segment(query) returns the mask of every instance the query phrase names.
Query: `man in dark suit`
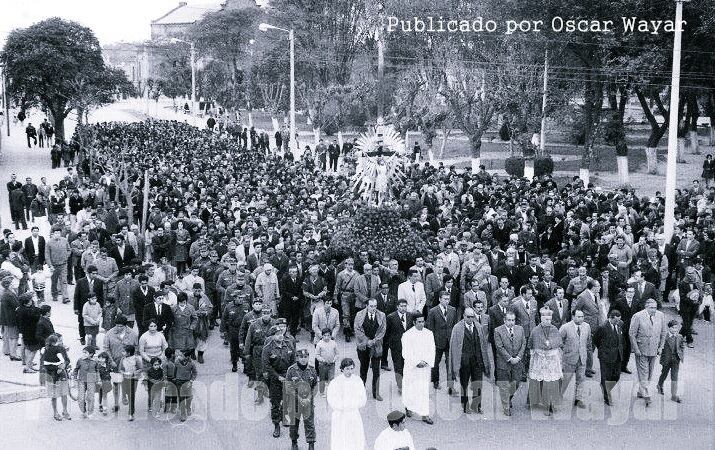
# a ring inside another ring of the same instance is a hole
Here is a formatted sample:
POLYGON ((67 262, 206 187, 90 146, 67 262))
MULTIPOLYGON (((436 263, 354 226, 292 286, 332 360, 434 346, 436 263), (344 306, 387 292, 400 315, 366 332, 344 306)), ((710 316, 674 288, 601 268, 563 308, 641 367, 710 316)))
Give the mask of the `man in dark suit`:
POLYGON ((402 355, 402 347, 401 338, 405 331, 414 325, 414 319, 407 311, 407 302, 404 298, 398 301, 397 311, 387 315, 386 333, 385 331, 384 343, 390 350, 396 380, 399 392, 401 393, 404 362, 402 355))
POLYGON ((454 286, 454 279, 449 278, 444 280, 443 289, 437 294, 437 298, 441 298, 441 293, 444 292, 448 294, 450 300, 449 305, 456 309, 460 307, 460 303, 461 294, 458 288, 454 286))
POLYGON ((536 276, 538 281, 543 275, 543 269, 539 265, 539 256, 530 256, 529 261, 529 265, 524 266, 520 269, 519 286, 529 283, 532 277, 532 276, 536 276))
MULTIPOLYGON (((610 310, 617 310, 621 313, 622 327, 623 330, 630 330, 631 319, 636 312, 635 293, 635 286, 628 286, 624 295, 615 300, 611 306, 610 310)), ((630 339, 626 338, 624 341, 624 347, 621 371, 628 374, 632 373, 627 369, 631 354, 631 344, 630 339)))
POLYGON ((96 278, 98 270, 95 265, 88 265, 87 270, 86 277, 79 279, 75 288, 74 295, 74 311, 78 318, 78 326, 81 344, 85 345, 85 335, 84 321, 82 313, 84 304, 87 302, 90 296, 95 296, 100 305, 104 305, 104 285, 102 281, 96 278))
POLYGON ((124 236, 120 234, 116 234, 114 237, 115 246, 110 250, 109 256, 115 259, 118 268, 121 269, 130 265, 136 257, 135 253, 131 245, 126 244, 124 236))
MULTIPOLYGON (((651 283, 645 280, 641 270, 636 270, 633 274, 634 283, 633 283, 635 295, 636 312, 644 309, 646 299, 658 299, 659 297, 655 286, 651 283)), ((660 309, 660 302, 658 306, 660 309)))
POLYGON ((24 248, 26 256, 30 265, 33 270, 41 269, 44 265, 45 261, 45 238, 39 234, 39 228, 36 226, 32 226, 31 231, 31 236, 25 239, 24 248))
POLYGON ((558 287, 556 291, 555 297, 546 302, 545 306, 553 311, 552 320, 552 324, 558 328, 562 325, 569 322, 571 319, 571 313, 566 299, 565 298, 565 292, 562 287, 558 287))
POLYGON ((169 305, 164 304, 163 302, 165 298, 164 293, 160 291, 155 293, 154 298, 154 302, 145 306, 142 316, 144 323, 144 329, 148 329, 149 323, 151 321, 155 321, 157 325, 157 330, 163 332, 165 337, 173 324, 173 314, 169 305))
POLYGON ((681 403, 681 398, 677 395, 678 389, 678 380, 679 364, 683 361, 684 355, 685 341, 683 336, 679 333, 680 323, 675 319, 668 321, 668 333, 665 340, 665 344, 661 353, 660 360, 662 368, 661 374, 658 381, 657 387, 659 394, 664 395, 663 385, 670 371, 671 377, 671 398, 674 402, 681 403))
POLYGON ((281 279, 279 290, 281 297, 279 311, 281 316, 286 318, 291 335, 295 336, 297 335, 300 322, 303 302, 303 283, 298 276, 298 268, 294 265, 289 267, 288 274, 281 279))
POLYGON ((499 292, 498 292, 495 298, 496 304, 488 309, 489 321, 489 339, 491 343, 493 354, 496 356, 497 349, 496 348, 494 336, 495 329, 504 324, 506 316, 510 309, 511 299, 509 295, 499 292))
POLYGON ((611 399, 610 395, 611 391, 620 378, 623 355, 623 345, 624 339, 623 332, 621 328, 621 314, 616 308, 609 313, 608 321, 598 327, 593 337, 593 344, 598 350, 598 357, 600 365, 601 379, 601 385, 604 397, 604 401, 606 405, 611 405, 611 399))
POLYGON ((140 336, 147 331, 143 318, 143 314, 146 306, 153 304, 156 291, 155 288, 148 285, 148 276, 143 274, 138 277, 139 286, 135 287, 131 293, 132 302, 134 306, 136 320, 139 330, 139 336, 140 336))
MULTIPOLYGON (((431 379, 435 389, 440 389, 439 382, 439 366, 443 356, 444 356, 446 367, 449 368, 448 361, 449 341, 452 333, 452 329, 457 322, 457 312, 455 308, 449 305, 450 299, 450 294, 442 290, 439 297, 439 304, 429 310, 426 323, 426 327, 433 332, 436 352, 435 355, 435 361, 431 371, 431 379)), ((448 372, 447 379, 451 379, 448 372)))
MULTIPOLYGON (((375 293, 374 297, 377 301, 377 308, 387 316, 396 311, 397 309, 397 297, 392 295, 391 295, 388 281, 380 281, 380 289, 375 293)), ((389 346, 383 344, 382 349, 383 349, 381 357, 381 370, 391 371, 388 365, 389 346)))

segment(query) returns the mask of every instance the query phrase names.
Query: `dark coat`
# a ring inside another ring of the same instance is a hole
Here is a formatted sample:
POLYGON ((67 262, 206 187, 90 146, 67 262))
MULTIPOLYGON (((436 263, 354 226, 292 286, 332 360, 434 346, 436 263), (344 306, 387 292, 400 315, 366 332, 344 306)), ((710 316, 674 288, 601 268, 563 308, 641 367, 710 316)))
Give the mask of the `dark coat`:
POLYGON ((666 336, 666 340, 660 357, 660 363, 664 366, 670 366, 678 364, 683 361, 685 349, 685 343, 684 338, 681 334, 677 334, 672 337, 670 335, 666 336))
POLYGON ((45 262, 45 238, 42 236, 38 236, 38 248, 36 253, 31 237, 26 238, 24 242, 24 246, 25 254, 30 264, 36 264, 40 266, 43 266, 45 262))
POLYGON ((449 349, 449 342, 454 325, 458 322, 457 312, 455 308, 451 306, 447 306, 447 312, 446 317, 443 315, 440 304, 430 309, 427 316, 426 327, 433 332, 435 347, 438 349, 449 349))
POLYGON ((162 304, 161 309, 161 315, 159 318, 156 311, 155 302, 151 304, 147 304, 144 308, 142 316, 144 329, 148 329, 149 321, 156 321, 158 330, 160 331, 164 331, 165 336, 167 335, 166 331, 170 329, 173 325, 173 315, 170 305, 162 304))
POLYGON ((623 329, 619 327, 619 333, 614 332, 611 323, 608 321, 596 329, 593 339, 593 346, 598 349, 598 357, 601 364, 605 364, 620 365, 623 359, 624 345, 623 329))
MULTIPOLYGON (((81 313, 84 305, 88 300, 90 293, 89 280, 85 277, 78 280, 74 293, 74 310, 81 313)), ((93 292, 97 298, 97 302, 101 305, 104 305, 104 283, 98 279, 93 279, 93 292)))
POLYGON ((127 243, 125 243, 124 257, 121 256, 117 247, 112 248, 109 254, 110 257, 114 258, 116 262, 119 269, 121 269, 131 264, 131 262, 137 257, 132 247, 127 243))
MULTIPOLYGON (((403 328, 398 312, 396 311, 387 315, 387 320, 385 337, 383 341, 385 345, 389 348, 393 355, 402 355, 402 346, 401 339, 406 329, 403 328)), ((414 320, 410 314, 406 312, 406 321, 407 329, 413 326, 414 320)))
POLYGON ((7 326, 18 326, 18 323, 16 311, 19 305, 18 296, 10 289, 4 291, 0 297, 0 325, 7 326))
POLYGON ((44 317, 40 317, 37 323, 36 332, 35 336, 37 341, 42 345, 44 345, 47 338, 48 337, 55 332, 54 327, 49 318, 44 317))
POLYGON ((41 315, 39 307, 33 306, 20 306, 17 310, 17 315, 19 331, 22 335, 23 343, 29 350, 34 351, 39 350, 45 343, 38 340, 36 335, 38 323, 41 315))

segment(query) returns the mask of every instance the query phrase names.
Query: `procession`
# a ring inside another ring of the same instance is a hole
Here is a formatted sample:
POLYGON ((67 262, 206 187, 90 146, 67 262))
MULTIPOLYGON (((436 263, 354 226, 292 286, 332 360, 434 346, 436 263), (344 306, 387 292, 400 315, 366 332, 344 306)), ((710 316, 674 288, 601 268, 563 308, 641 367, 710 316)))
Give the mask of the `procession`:
MULTIPOLYGON (((708 376, 713 367, 712 278, 715 267, 715 166, 709 153, 715 146, 695 128, 686 153, 668 152, 665 172, 653 174, 647 166, 623 173, 623 140, 615 145, 615 176, 574 167, 546 147, 543 117, 541 134, 510 129, 518 114, 509 104, 485 130, 498 136, 506 126, 509 137, 473 136, 463 114, 463 97, 448 97, 460 72, 449 69, 439 81, 419 72, 415 93, 438 81, 446 112, 399 103, 411 80, 399 79, 393 93, 377 93, 375 120, 354 119, 356 99, 344 98, 318 115, 312 96, 354 96, 356 87, 310 94, 302 84, 287 97, 270 87, 260 67, 256 68, 254 99, 249 88, 231 101, 237 91, 210 84, 212 66, 223 56, 201 40, 215 31, 202 28, 212 20, 275 21, 289 30, 261 22, 256 31, 288 31, 290 50, 307 39, 285 13, 289 1, 282 0, 270 7, 229 1, 207 12, 185 3, 151 23, 154 46, 190 44, 190 60, 155 63, 164 80, 135 80, 110 64, 89 28, 57 17, 12 30, 0 56, 3 77, 0 164, 7 185, 0 200, 0 340, 0 416, 15 417, 13 440, 37 426, 43 434, 21 448, 44 448, 45 434, 75 436, 81 449, 96 437, 108 448, 148 445, 161 448, 262 448, 380 450, 475 448, 479 445, 550 447, 546 432, 574 433, 589 446, 608 446, 594 437, 613 431, 624 446, 671 445, 696 420, 692 448, 708 448, 713 411, 708 376), (88 47, 60 48, 67 73, 79 50, 89 52, 59 98, 29 48, 58 45, 43 32, 89 40, 88 47), (189 13, 198 15, 179 38, 154 37, 161 26, 176 27, 189 13), (677 168, 687 173, 671 180, 670 157, 695 161, 677 168), (444 158, 457 144, 469 146, 467 157, 444 158), (440 131, 430 122, 449 114, 440 131), (654 441, 637 441, 639 433, 649 433, 654 441), (144 99, 133 83, 145 84, 144 99)), ((715 101, 713 92, 691 102, 686 84, 686 125, 701 104, 715 101)), ((485 72, 472 102, 488 102, 483 86, 490 74, 485 72)), ((606 82, 601 89, 607 103, 620 91, 606 82)), ((271 43, 251 41, 249 45, 271 54, 271 43)), ((388 46, 409 45, 388 34, 388 46)), ((551 445, 567 446, 567 433, 551 445)), ((259 58, 244 48, 239 57, 259 58)))

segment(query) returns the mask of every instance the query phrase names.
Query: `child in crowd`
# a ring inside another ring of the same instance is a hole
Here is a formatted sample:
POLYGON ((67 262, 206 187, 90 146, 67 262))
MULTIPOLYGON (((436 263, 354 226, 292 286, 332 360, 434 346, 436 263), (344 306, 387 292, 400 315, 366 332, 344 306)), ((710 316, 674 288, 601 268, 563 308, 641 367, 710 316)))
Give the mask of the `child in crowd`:
MULTIPOLYGON (((147 373, 146 384, 148 396, 148 411, 152 412, 152 404, 156 405, 161 403, 160 400, 160 396, 162 392, 164 377, 164 372, 162 369, 162 360, 158 357, 153 357, 150 361, 150 367, 147 373)), ((159 412, 159 408, 157 408, 157 413, 159 412)))
POLYGON ((102 307, 98 304, 96 295, 90 295, 87 302, 83 305, 81 313, 83 318, 85 331, 87 339, 87 345, 96 347, 96 337, 99 331, 99 328, 102 322, 102 307))
POLYGON ((175 379, 176 388, 179 396, 180 421, 184 422, 191 413, 192 389, 192 382, 196 379, 197 373, 196 365, 191 358, 193 350, 186 350, 177 353, 175 368, 176 366, 175 379))
POLYGON ((44 270, 40 268, 31 275, 32 286, 36 296, 37 300, 38 306, 44 302, 45 298, 45 292, 46 278, 44 270))
POLYGON ((704 283, 702 291, 702 301, 698 309, 698 316, 702 316, 703 319, 711 323, 712 319, 713 309, 715 309, 715 305, 713 301, 712 288, 711 283, 704 283))
POLYGON ((665 344, 661 352, 660 358, 660 362, 662 369, 658 382, 657 387, 659 394, 664 395, 663 385, 670 371, 671 378, 671 398, 674 402, 681 403, 682 401, 677 393, 678 389, 678 378, 679 366, 684 357, 685 347, 684 337, 679 332, 682 324, 676 319, 668 321, 668 332, 666 336, 665 344))
POLYGON ((103 308, 102 317, 102 328, 106 331, 110 330, 116 325, 115 321, 117 314, 117 308, 116 303, 114 298, 108 295, 105 299, 105 304, 103 308))
POLYGON ((66 369, 70 362, 60 334, 52 334, 47 337, 41 358, 41 364, 44 370, 45 380, 48 395, 51 399, 51 403, 55 420, 59 421, 63 420, 72 420, 67 410, 69 389, 66 369), (57 410, 57 397, 61 398, 63 412, 61 416, 57 410))
POLYGON ((175 350, 170 347, 165 349, 165 358, 161 365, 165 380, 165 393, 164 412, 176 413, 177 393, 175 383, 176 366, 174 361, 175 355, 175 350))
POLYGON ((335 366, 338 356, 337 346, 334 340, 333 341, 331 330, 326 328, 322 330, 322 338, 316 345, 316 361, 320 383, 319 388, 321 395, 325 396, 325 386, 333 379, 335 371, 335 366))
POLYGON ((105 352, 103 352, 98 355, 98 361, 97 370, 98 376, 97 391, 99 395, 99 410, 103 415, 107 415, 107 410, 104 406, 107 400, 107 394, 112 390, 111 375, 113 368, 113 362, 110 355, 105 352))
POLYGON ((124 355, 120 361, 119 365, 119 369, 122 375, 122 391, 126 400, 128 397, 129 411, 129 421, 134 421, 136 391, 138 382, 142 374, 142 362, 141 357, 135 354, 135 347, 132 345, 126 345, 124 348, 124 355))
POLYGON ((95 349, 94 345, 88 345, 83 349, 82 356, 77 362, 73 375, 77 380, 78 384, 78 396, 77 401, 83 418, 90 418, 94 410, 94 397, 96 384, 98 380, 98 362, 94 359, 95 349))

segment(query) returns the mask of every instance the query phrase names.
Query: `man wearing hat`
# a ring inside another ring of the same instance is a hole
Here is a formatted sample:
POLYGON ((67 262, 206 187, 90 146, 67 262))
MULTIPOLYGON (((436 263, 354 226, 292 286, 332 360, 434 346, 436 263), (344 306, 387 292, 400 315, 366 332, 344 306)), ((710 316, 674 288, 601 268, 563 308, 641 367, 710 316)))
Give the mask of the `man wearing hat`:
POLYGON ((212 311, 211 322, 210 328, 212 329, 217 325, 216 320, 221 314, 221 302, 218 295, 217 286, 217 279, 224 267, 218 262, 218 252, 212 249, 209 253, 209 261, 200 266, 200 276, 204 279, 205 283, 206 294, 214 307, 212 311))
POLYGON ((263 373, 264 378, 268 386, 269 396, 271 407, 271 419, 274 425, 273 437, 277 438, 280 437, 280 423, 284 417, 282 413, 283 385, 287 370, 295 361, 295 349, 291 342, 286 341, 285 333, 287 326, 286 320, 280 317, 276 322, 269 330, 269 336, 266 340, 262 350, 261 360, 263 373))
POLYGON ((389 426, 379 434, 375 442, 374 450, 386 450, 405 449, 412 450, 416 449, 411 433, 405 429, 404 423, 406 415, 403 411, 391 411, 387 416, 387 421, 389 426))
POLYGON ((237 265, 237 261, 232 258, 227 258, 227 268, 219 273, 217 277, 215 286, 216 288, 217 294, 222 304, 227 300, 231 300, 225 298, 225 291, 230 285, 234 283, 236 277, 238 272, 237 265))
POLYGON ((240 353, 240 336, 241 326, 244 318, 248 312, 248 304, 246 301, 246 296, 237 290, 231 291, 232 301, 225 306, 220 329, 225 335, 230 345, 230 355, 232 367, 232 372, 237 372, 237 364, 240 353))
MULTIPOLYGON (((252 387, 256 379, 256 374, 253 366, 253 362, 250 353, 245 353, 245 347, 246 337, 250 326, 253 322, 261 318, 263 306, 263 302, 261 298, 254 298, 252 301, 252 309, 243 317, 239 332, 239 344, 240 356, 244 364, 244 372, 247 376, 249 380, 248 387, 252 387)), ((226 336, 223 337, 226 341, 226 336)))
POLYGON ((290 435, 293 450, 298 449, 299 425, 302 417, 307 442, 310 450, 314 448, 316 437, 314 418, 314 390, 318 380, 317 372, 314 367, 308 365, 309 353, 308 349, 298 349, 296 353, 296 362, 287 369, 285 377, 283 402, 284 414, 289 420, 290 426, 290 435))
POLYGON ((269 334, 270 328, 276 323, 272 316, 272 310, 270 306, 263 304, 261 311, 261 317, 250 324, 247 333, 244 346, 245 350, 245 355, 251 359, 252 366, 255 373, 256 389, 257 396, 256 396, 255 404, 261 404, 264 398, 266 389, 266 381, 263 376, 264 372, 262 364, 262 354, 265 342, 269 334))

